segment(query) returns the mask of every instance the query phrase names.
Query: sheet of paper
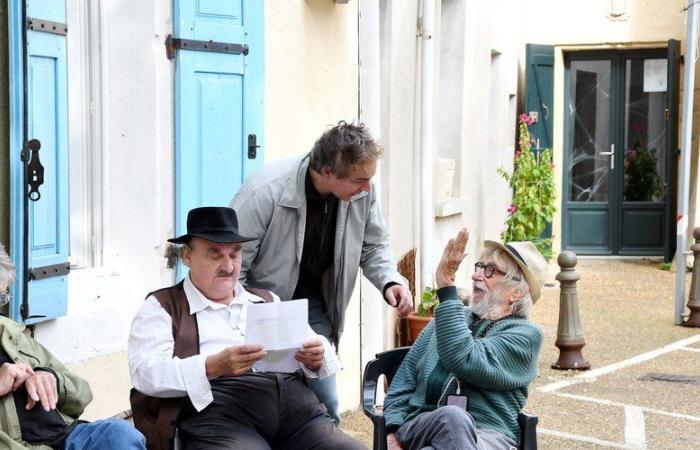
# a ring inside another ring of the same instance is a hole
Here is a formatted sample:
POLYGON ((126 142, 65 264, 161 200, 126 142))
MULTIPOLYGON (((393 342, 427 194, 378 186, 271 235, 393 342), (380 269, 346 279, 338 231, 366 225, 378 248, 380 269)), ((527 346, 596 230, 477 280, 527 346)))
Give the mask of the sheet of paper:
POLYGON ((270 372, 293 372, 300 366, 294 358, 296 352, 308 337, 308 303, 307 299, 271 303, 249 304, 247 308, 245 343, 250 344, 261 344, 267 352, 266 357, 259 361, 253 366, 255 370, 270 372))
POLYGON ((644 59, 644 67, 643 90, 645 92, 665 92, 667 89, 667 59, 644 59))

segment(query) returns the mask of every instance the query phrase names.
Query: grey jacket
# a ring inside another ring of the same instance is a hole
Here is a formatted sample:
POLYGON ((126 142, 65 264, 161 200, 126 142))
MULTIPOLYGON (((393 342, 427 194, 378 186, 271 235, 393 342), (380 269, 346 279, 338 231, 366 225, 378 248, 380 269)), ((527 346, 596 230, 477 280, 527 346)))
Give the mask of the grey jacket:
MULTIPOLYGON (((229 205, 237 211, 240 234, 256 239, 244 244, 241 280, 244 284, 273 291, 282 299, 291 299, 298 279, 304 242, 306 213, 305 179, 310 159, 308 155, 269 164, 249 176, 229 205)), ((406 286, 406 281, 398 272, 388 242, 388 231, 378 208, 374 189, 369 193, 363 192, 348 202, 339 200, 334 250, 334 261, 329 271, 324 274, 322 290, 326 305, 327 314, 334 331, 333 339, 336 345, 343 329, 345 312, 355 285, 358 269, 362 268, 365 276, 381 291, 388 282, 395 282, 406 286)))

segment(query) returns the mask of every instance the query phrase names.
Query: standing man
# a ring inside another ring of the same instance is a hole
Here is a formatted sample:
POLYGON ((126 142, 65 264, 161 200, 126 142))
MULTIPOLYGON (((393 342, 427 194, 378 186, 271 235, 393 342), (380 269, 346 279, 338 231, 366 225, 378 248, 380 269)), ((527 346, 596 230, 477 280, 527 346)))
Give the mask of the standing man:
MULTIPOLYGON (((382 150, 362 124, 356 125, 342 121, 318 138, 310 153, 305 156, 268 165, 249 176, 230 204, 239 214, 241 233, 254 239, 245 244, 241 277, 243 283, 252 287, 271 290, 284 300, 309 298, 309 322, 314 331, 326 337, 337 347, 343 329, 345 312, 355 285, 358 268, 382 292, 387 303, 396 308, 402 317, 413 311, 413 300, 405 281, 398 272, 388 242, 388 232, 382 218, 371 182, 382 150)), ((327 407, 334 420, 339 421, 335 375, 322 380, 313 380, 310 385, 319 398, 327 407)))

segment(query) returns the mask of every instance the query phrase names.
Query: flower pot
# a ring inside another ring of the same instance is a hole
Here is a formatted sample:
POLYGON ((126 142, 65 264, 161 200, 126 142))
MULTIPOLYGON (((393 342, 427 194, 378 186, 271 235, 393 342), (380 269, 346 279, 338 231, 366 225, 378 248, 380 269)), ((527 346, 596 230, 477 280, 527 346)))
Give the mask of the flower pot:
POLYGON ((412 345, 416 340, 423 329, 433 318, 432 316, 420 316, 415 313, 412 313, 407 316, 406 320, 407 324, 407 345, 412 345))

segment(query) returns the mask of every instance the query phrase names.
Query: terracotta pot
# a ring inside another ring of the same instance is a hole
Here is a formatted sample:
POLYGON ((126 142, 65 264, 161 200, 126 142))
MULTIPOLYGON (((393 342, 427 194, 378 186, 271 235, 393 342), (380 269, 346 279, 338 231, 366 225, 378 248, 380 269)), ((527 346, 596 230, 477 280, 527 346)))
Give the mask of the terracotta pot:
POLYGON ((413 344, 423 329, 433 318, 432 316, 423 317, 416 314, 417 313, 412 313, 406 318, 407 326, 407 345, 413 345, 413 344))

